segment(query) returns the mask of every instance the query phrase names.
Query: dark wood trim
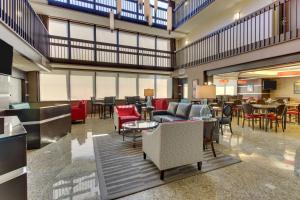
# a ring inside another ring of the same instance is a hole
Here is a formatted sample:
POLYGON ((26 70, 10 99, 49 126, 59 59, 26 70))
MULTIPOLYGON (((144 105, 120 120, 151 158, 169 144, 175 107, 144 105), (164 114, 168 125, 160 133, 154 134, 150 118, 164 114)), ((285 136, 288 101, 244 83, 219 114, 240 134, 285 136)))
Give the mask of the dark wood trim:
POLYGON ((154 70, 170 72, 174 70, 173 68, 167 67, 162 67, 144 66, 134 65, 126 64, 110 63, 106 63, 89 61, 73 60, 75 59, 70 60, 66 59, 50 58, 49 59, 51 63, 54 63, 66 64, 81 65, 85 65, 95 66, 101 68, 105 67, 122 68, 126 69, 145 70, 154 70))

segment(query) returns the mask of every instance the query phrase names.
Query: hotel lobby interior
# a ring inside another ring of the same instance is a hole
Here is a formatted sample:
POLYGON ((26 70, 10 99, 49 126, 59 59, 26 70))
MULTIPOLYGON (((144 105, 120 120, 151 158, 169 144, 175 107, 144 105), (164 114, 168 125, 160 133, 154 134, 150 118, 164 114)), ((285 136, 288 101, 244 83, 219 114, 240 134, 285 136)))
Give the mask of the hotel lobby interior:
POLYGON ((109 200, 113 199, 132 200, 180 200, 184 199, 233 200, 300 200, 300 4, 299 0, 171 0, 0 0, 0 200, 109 200))

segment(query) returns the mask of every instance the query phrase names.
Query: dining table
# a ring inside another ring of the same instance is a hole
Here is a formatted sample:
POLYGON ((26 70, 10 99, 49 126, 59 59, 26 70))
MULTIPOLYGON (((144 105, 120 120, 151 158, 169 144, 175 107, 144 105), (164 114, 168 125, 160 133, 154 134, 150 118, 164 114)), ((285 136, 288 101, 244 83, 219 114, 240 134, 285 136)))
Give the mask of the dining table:
MULTIPOLYGON (((276 108, 281 104, 252 104, 253 108, 257 110, 261 110, 261 114, 263 114, 265 116, 264 119, 271 113, 269 112, 276 110, 276 108)), ((264 126, 263 126, 265 131, 267 131, 268 127, 268 120, 263 120, 263 122, 264 126)))

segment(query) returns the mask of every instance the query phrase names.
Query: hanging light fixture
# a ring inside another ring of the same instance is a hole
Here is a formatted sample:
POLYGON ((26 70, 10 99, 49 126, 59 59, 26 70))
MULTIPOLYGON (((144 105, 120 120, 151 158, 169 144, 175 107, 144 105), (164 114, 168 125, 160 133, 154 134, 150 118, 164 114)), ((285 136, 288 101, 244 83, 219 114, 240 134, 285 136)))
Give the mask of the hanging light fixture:
POLYGON ((116 6, 117 10, 117 14, 120 15, 122 11, 122 0, 117 0, 116 4, 117 2, 116 6))
POLYGON ((144 0, 144 15, 147 20, 150 15, 150 8, 151 8, 150 4, 150 0, 144 0))
POLYGON ((173 10, 171 6, 169 6, 167 10, 167 30, 169 31, 169 35, 170 34, 172 30, 173 18, 173 10))
POLYGON ((153 25, 153 18, 152 13, 152 9, 150 6, 150 14, 148 18, 148 25, 151 26, 153 25))
POLYGON ((158 7, 158 0, 154 0, 154 7, 155 13, 157 11, 158 7))
POLYGON ((112 9, 110 12, 110 29, 113 33, 114 27, 114 12, 112 9))
POLYGON ((143 7, 144 0, 138 0, 138 3, 139 7, 138 5, 139 9, 140 9, 144 8, 143 7))

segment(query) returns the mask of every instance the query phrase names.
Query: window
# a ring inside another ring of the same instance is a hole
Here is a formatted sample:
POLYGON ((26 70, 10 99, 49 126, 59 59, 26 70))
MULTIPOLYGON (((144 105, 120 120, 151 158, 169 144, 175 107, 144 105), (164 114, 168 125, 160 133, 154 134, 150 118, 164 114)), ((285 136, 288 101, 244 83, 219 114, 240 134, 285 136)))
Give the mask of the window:
POLYGON ((117 43, 117 31, 112 31, 108 29, 104 28, 101 28, 97 27, 97 33, 96 38, 98 42, 108 43, 115 44, 117 43))
POLYGON ((121 32, 120 30, 119 35, 119 41, 120 45, 132 46, 136 47, 137 45, 137 34, 129 33, 125 32, 121 32))
POLYGON ((186 84, 183 84, 183 97, 184 99, 188 99, 188 83, 184 83, 186 84))
POLYGON ((70 26, 70 37, 73 38, 85 40, 88 40, 93 41, 94 39, 94 27, 89 25, 78 24, 76 23, 71 23, 70 26))
POLYGON ((139 75, 139 96, 142 97, 144 96, 144 89, 154 89, 155 85, 154 87, 154 77, 155 79, 154 75, 139 75))
POLYGON ((119 77, 119 99, 125 99, 125 96, 136 96, 137 94, 137 75, 127 74, 120 74, 119 77))
POLYGON ((95 95, 93 94, 94 88, 93 89, 94 82, 94 73, 92 72, 88 72, 72 71, 70 77, 70 82, 71 96, 71 100, 88 100, 95 95))
POLYGON ((65 72, 54 72, 50 73, 41 73, 40 76, 40 97, 41 101, 63 101, 68 100, 67 85, 67 73, 65 72))
POLYGON ((98 71, 96 78, 96 98, 102 98, 110 96, 117 96, 116 89, 117 78, 117 74, 111 73, 99 73, 98 71))
POLYGON ((170 40, 166 39, 165 39, 158 38, 157 41, 157 49, 159 50, 166 51, 170 51, 170 40))
POLYGON ((10 99, 10 103, 18 103, 22 102, 22 80, 20 79, 9 77, 9 83, 10 99))
POLYGON ((155 38, 153 37, 146 36, 140 35, 139 40, 139 46, 143 48, 154 49, 155 49, 155 38))
POLYGON ((167 76, 157 76, 156 85, 156 98, 172 98, 172 78, 167 76))
POLYGON ((50 19, 49 22, 49 34, 52 35, 64 37, 68 37, 68 25, 66 21, 50 19))

